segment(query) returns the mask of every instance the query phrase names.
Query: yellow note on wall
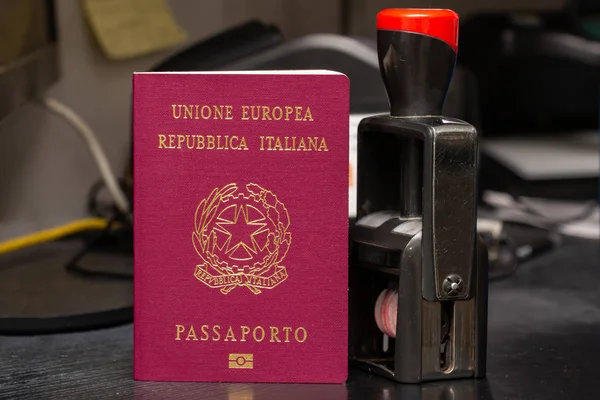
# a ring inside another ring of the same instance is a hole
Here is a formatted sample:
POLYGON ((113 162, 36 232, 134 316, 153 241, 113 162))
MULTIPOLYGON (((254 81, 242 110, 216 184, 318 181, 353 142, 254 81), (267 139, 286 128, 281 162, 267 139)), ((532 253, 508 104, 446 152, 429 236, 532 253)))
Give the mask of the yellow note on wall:
POLYGON ((123 60, 147 54, 175 46, 186 40, 188 34, 176 21, 171 9, 165 0, 83 0, 83 9, 93 32, 107 58, 114 60, 123 60))

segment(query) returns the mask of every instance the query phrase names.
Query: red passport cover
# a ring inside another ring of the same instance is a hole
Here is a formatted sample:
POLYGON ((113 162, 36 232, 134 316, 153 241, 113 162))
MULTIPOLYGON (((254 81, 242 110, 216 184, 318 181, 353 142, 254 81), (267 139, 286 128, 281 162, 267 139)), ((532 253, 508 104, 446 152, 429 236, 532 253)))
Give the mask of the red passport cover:
POLYGON ((342 383, 347 379, 347 305, 349 118, 349 83, 346 75, 325 71, 237 73, 134 73, 134 247, 135 251, 134 332, 134 378, 140 380, 175 381, 286 382, 342 383))

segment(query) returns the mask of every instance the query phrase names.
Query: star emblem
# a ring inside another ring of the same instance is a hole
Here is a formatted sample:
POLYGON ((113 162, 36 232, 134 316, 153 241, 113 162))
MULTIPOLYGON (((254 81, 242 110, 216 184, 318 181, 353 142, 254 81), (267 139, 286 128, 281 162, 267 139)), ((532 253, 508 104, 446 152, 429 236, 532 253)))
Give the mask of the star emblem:
POLYGON ((226 254, 230 258, 234 260, 244 261, 253 259, 254 256, 265 247, 268 233, 266 219, 260 211, 251 205, 243 204, 237 204, 226 208, 219 216, 215 228, 215 232, 217 239, 215 246, 226 254))

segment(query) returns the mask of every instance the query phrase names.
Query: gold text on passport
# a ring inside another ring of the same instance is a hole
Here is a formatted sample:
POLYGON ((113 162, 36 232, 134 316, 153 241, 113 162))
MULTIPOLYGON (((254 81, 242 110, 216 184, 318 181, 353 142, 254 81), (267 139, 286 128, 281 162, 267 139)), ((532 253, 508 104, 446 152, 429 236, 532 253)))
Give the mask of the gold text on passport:
POLYGON ((181 134, 158 134, 158 149, 177 149, 200 150, 248 150, 246 139, 244 136, 228 135, 203 135, 181 134))
POLYGON ((260 136, 249 141, 245 136, 229 135, 216 135, 210 134, 206 135, 186 134, 169 134, 159 133, 157 137, 158 139, 158 149, 183 150, 248 150, 252 148, 256 148, 261 151, 304 151, 329 152, 326 138, 321 136, 260 136), (249 143, 253 141, 257 141, 254 143, 249 143))
POLYGON ((310 106, 297 106, 289 105, 279 106, 257 105, 243 105, 239 107, 234 107, 231 105, 211 105, 189 104, 172 104, 171 107, 172 118, 177 119, 204 120, 231 120, 236 119, 248 121, 286 121, 309 122, 314 121, 310 106))
POLYGON ((294 136, 290 137, 286 136, 282 137, 274 136, 260 136, 260 150, 275 151, 329 151, 327 145, 325 137, 320 137, 316 136, 312 137, 296 137, 294 136))
POLYGON ((308 331, 303 327, 297 327, 285 326, 281 327, 273 326, 240 326, 202 325, 189 325, 177 324, 175 327, 175 341, 204 341, 245 342, 249 341, 260 342, 266 341, 272 343, 304 343, 308 337, 308 331))

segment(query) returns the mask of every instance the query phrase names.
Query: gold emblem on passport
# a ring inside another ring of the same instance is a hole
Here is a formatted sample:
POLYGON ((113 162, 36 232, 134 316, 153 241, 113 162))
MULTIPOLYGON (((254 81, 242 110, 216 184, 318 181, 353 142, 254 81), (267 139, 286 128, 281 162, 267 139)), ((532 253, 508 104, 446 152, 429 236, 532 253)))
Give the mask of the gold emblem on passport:
POLYGON ((280 264, 287 254, 293 236, 288 230, 290 223, 288 212, 283 203, 272 192, 253 183, 246 184, 244 192, 234 182, 221 188, 214 189, 209 196, 201 201, 196 210, 195 217, 195 230, 192 236, 193 245, 202 262, 196 266, 195 277, 211 288, 219 288, 224 295, 240 285, 246 287, 254 294, 260 294, 262 289, 272 289, 284 281, 288 275, 285 267, 280 264))
POLYGON ((253 354, 244 354, 230 353, 229 356, 229 369, 253 369, 253 354))

